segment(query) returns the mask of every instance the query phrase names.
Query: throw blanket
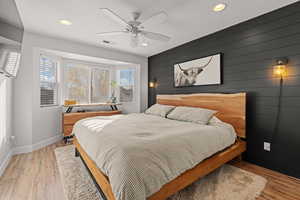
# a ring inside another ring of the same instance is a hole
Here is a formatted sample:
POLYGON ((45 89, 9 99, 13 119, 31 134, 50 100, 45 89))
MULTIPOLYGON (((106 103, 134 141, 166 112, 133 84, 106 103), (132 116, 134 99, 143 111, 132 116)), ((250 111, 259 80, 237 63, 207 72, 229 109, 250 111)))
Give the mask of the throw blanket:
POLYGON ((201 125, 193 123, 173 120, 151 115, 141 114, 130 114, 128 115, 119 115, 108 117, 99 117, 83 119, 75 124, 73 131, 77 137, 78 141, 88 154, 95 162, 99 168, 109 179, 116 200, 144 200, 159 190, 165 184, 169 182, 187 170, 192 168, 203 160, 231 145, 235 142, 236 135, 233 129, 230 125, 218 122, 213 125, 201 125))

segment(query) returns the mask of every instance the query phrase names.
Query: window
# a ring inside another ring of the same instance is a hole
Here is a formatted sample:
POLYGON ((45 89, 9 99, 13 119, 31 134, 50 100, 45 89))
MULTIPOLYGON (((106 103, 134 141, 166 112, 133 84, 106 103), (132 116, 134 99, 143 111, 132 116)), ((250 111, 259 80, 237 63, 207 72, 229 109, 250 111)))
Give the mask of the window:
POLYGON ((15 77, 17 73, 19 65, 20 59, 20 53, 11 51, 10 53, 9 51, 7 58, 5 66, 5 70, 10 76, 14 76, 15 77))
POLYGON ((0 116, 0 148, 6 137, 6 108, 7 110, 6 99, 7 92, 6 85, 6 81, 7 81, 4 77, 4 76, 0 74, 0 111, 1 109, 0 116))
POLYGON ((92 76, 91 95, 91 103, 104 102, 105 102, 109 99, 109 95, 110 91, 109 92, 110 86, 110 82, 109 71, 104 69, 93 68, 92 71, 92 76))
POLYGON ((58 86, 57 75, 58 62, 55 60, 49 57, 42 55, 40 57, 40 105, 43 106, 50 106, 57 105, 58 86))
POLYGON ((90 76, 90 72, 88 68, 81 65, 70 63, 69 63, 65 65, 64 78, 65 92, 64 90, 65 99, 72 100, 76 100, 77 104, 78 103, 84 104, 89 103, 89 86, 90 80, 89 82, 90 76))
POLYGON ((133 69, 121 69, 119 70, 118 71, 118 78, 119 92, 119 96, 120 102, 130 102, 134 101, 134 84, 135 70, 133 69))
POLYGON ((88 64, 79 64, 75 62, 67 62, 64 69, 64 86, 65 84, 64 93, 64 100, 75 100, 79 104, 95 103, 106 102, 109 100, 110 92, 110 70, 99 66, 92 66, 88 64))

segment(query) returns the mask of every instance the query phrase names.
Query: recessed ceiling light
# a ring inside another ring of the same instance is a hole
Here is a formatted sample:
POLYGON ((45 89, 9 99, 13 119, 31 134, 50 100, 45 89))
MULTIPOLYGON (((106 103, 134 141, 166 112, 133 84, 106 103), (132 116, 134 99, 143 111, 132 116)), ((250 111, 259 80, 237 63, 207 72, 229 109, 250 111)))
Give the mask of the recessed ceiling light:
POLYGON ((226 8, 226 4, 222 3, 215 5, 213 9, 213 11, 218 12, 222 11, 226 8))
POLYGON ((148 46, 148 43, 144 42, 140 44, 145 47, 148 46))
POLYGON ((59 20, 59 23, 65 25, 70 26, 68 25, 72 25, 72 22, 68 20, 62 19, 64 20, 59 20))

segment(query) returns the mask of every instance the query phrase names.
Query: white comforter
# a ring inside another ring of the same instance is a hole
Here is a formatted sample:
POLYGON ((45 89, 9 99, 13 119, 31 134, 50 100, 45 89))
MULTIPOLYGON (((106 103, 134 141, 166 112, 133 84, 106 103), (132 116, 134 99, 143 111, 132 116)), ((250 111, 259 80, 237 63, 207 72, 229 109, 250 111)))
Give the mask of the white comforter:
POLYGON ((231 145, 235 142, 236 135, 233 129, 230 125, 218 122, 207 125, 199 125, 194 123, 177 121, 151 115, 141 114, 131 114, 127 115, 118 115, 107 117, 97 117, 84 119, 76 123, 73 130, 80 144, 103 173, 108 176, 116 200, 144 200, 159 190, 162 186, 178 176, 187 170, 192 168, 206 158, 231 145))

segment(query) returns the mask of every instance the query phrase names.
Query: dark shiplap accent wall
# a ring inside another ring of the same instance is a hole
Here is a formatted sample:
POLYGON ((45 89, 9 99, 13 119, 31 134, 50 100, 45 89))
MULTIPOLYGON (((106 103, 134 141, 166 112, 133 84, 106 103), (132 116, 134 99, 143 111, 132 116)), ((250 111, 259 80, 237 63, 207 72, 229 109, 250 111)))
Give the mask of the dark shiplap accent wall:
POLYGON ((149 58, 149 80, 157 78, 159 86, 155 89, 149 88, 149 105, 155 104, 155 94, 161 94, 191 93, 204 92, 220 92, 224 93, 243 92, 247 92, 247 134, 248 150, 245 157, 247 161, 300 178, 300 11, 300 2, 291 5, 229 28, 169 50, 149 58), (179 88, 173 88, 173 64, 202 57, 219 52, 223 52, 223 84, 215 86, 206 86, 179 88), (279 89, 279 79, 272 76, 272 67, 275 63, 276 57, 286 57, 289 59, 288 70, 288 76, 284 80, 282 103, 282 108, 279 125, 279 132, 277 135, 273 134, 277 110, 279 89), (267 152, 263 150, 263 141, 271 141, 271 152, 267 152))

